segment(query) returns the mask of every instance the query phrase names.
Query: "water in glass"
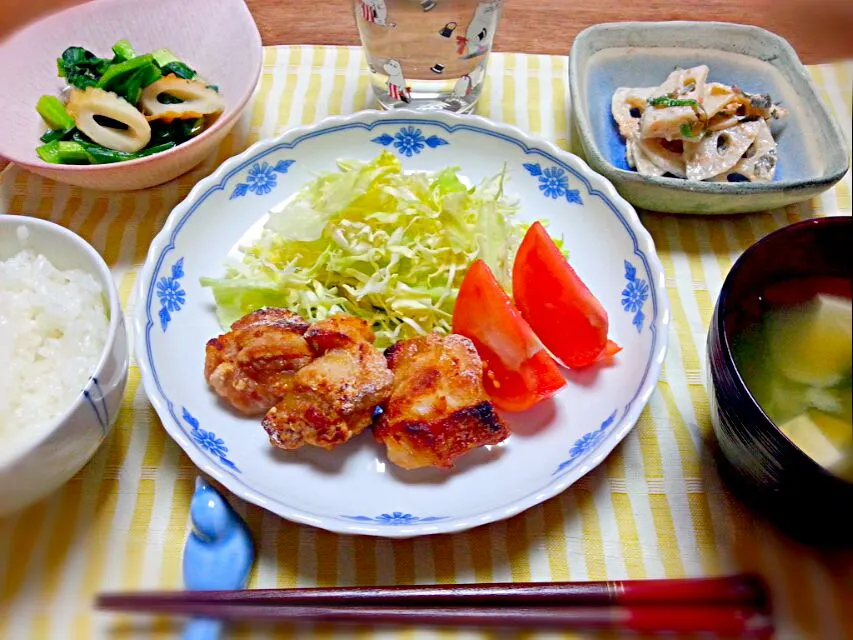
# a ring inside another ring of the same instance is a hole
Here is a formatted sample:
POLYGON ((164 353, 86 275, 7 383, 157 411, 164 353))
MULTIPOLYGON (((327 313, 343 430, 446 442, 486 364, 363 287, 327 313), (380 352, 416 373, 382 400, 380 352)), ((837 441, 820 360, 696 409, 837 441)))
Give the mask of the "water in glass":
POLYGON ((450 110, 463 113, 471 110, 481 94, 488 59, 501 10, 502 0, 353 0, 354 12, 370 72, 371 86, 382 108, 411 108, 421 110, 450 110))

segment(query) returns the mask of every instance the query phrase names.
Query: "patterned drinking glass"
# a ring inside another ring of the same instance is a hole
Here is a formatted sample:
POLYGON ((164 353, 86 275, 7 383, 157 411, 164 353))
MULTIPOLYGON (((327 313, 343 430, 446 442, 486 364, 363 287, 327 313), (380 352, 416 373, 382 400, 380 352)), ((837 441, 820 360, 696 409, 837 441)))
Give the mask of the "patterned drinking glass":
POLYGON ((383 108, 411 108, 421 110, 446 110, 466 112, 471 110, 481 94, 489 55, 502 7, 502 0, 353 0, 355 18, 367 60, 371 85, 377 100, 383 108))

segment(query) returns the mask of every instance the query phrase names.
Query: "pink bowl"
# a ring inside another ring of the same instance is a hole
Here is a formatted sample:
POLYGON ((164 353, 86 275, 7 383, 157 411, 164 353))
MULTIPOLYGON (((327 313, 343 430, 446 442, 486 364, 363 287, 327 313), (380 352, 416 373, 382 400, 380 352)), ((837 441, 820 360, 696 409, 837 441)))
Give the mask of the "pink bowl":
POLYGON ((166 182, 188 171, 209 156, 234 125, 255 89, 262 68, 262 45, 257 28, 243 0, 96 0, 62 11, 27 26, 0 43, 0 59, 8 62, 0 67, 0 112, 4 113, 4 126, 0 141, 0 155, 40 175, 72 185, 110 191, 140 189, 166 182), (66 83, 56 75, 56 59, 67 46, 82 46, 103 57, 111 55, 111 46, 121 38, 129 40, 137 52, 148 52, 165 47, 218 87, 226 103, 225 111, 210 128, 195 138, 170 150, 138 160, 102 165, 58 165, 42 162, 35 153, 44 126, 34 107, 41 94, 59 95, 66 83))

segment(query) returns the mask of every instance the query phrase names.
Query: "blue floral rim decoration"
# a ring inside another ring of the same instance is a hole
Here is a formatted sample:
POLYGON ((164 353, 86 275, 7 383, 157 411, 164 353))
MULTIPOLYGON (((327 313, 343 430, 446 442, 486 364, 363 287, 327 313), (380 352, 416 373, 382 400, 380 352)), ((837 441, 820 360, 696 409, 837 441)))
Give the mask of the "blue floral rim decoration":
POLYGON ((645 316, 642 309, 649 296, 650 288, 648 284, 645 280, 638 277, 636 269, 627 259, 624 262, 627 284, 621 293, 622 297, 621 302, 624 311, 635 314, 632 320, 632 325, 636 327, 638 333, 642 332, 645 316))
POLYGON ((597 447, 604 437, 608 428, 614 423, 617 415, 617 410, 614 410, 612 414, 602 422, 598 428, 585 434, 575 441, 569 451, 569 458, 560 463, 552 475, 558 475, 567 470, 572 466, 576 460, 591 450, 597 447))
POLYGON ((246 196, 250 191, 256 195, 264 195, 270 193, 277 185, 277 174, 286 174, 291 166, 296 161, 292 160, 281 160, 273 165, 265 161, 259 163, 255 163, 248 171, 245 184, 242 182, 237 184, 230 195, 229 199, 233 199, 246 196))
POLYGON ((105 436, 110 423, 109 412, 104 394, 97 378, 91 376, 90 381, 92 385, 92 389, 84 389, 83 394, 96 416, 103 435, 105 436))
POLYGON ((575 204, 583 204, 579 190, 569 188, 569 182, 567 173, 562 169, 558 167, 548 167, 544 169, 537 163, 524 163, 523 166, 531 176, 539 178, 539 190, 547 197, 554 199, 565 198, 568 203, 575 204))
MULTIPOLYGON (((231 184, 254 165, 278 154, 291 152, 306 142, 343 132, 358 131, 372 132, 390 125, 386 119, 380 118, 372 122, 346 122, 303 133, 290 140, 279 142, 242 161, 222 175, 220 180, 206 186, 170 229, 168 240, 160 249, 153 265, 151 278, 144 296, 144 306, 146 321, 144 329, 144 355, 149 365, 156 391, 172 420, 188 436, 190 431, 183 426, 180 410, 164 387, 155 356, 152 335, 157 324, 157 304, 161 274, 167 267, 170 255, 175 252, 178 237, 198 209, 220 191, 228 192, 231 184)), ((640 271, 651 279, 651 267, 649 258, 640 246, 639 238, 628 220, 605 192, 595 187, 586 176, 558 157, 547 151, 531 146, 507 133, 491 130, 473 123, 448 123, 413 117, 392 119, 404 128, 440 129, 448 134, 470 133, 501 141, 519 148, 523 153, 541 158, 543 162, 562 169, 584 192, 584 197, 600 200, 629 235, 640 271)), ((649 289, 647 314, 651 320, 647 327, 651 335, 651 344, 640 381, 626 408, 626 412, 637 401, 652 370, 659 340, 657 328, 653 320, 658 317, 661 303, 654 289, 649 289)), ((225 475, 230 475, 239 487, 250 489, 227 459, 210 472, 216 479, 225 482, 225 475)), ((393 513, 373 517, 337 515, 338 519, 350 522, 383 522, 396 519, 393 513)), ((255 494, 275 503, 281 499, 277 496, 251 488, 255 494)), ((209 456, 208 451, 198 444, 196 451, 209 456)), ((429 521, 421 518, 415 524, 438 521, 431 517, 429 521)), ((536 497, 538 490, 519 499, 536 497)), ((454 521, 453 517, 441 517, 445 522, 454 521)), ((317 517, 328 517, 327 514, 311 513, 317 517)), ((400 517, 417 516, 401 512, 400 517)), ((564 469, 562 475, 569 473, 571 469, 564 469)), ((192 437, 194 445, 199 441, 192 437)))
POLYGON ((413 126, 405 126, 398 131, 394 136, 386 133, 371 139, 371 141, 386 147, 392 145, 403 155, 407 157, 411 157, 420 153, 424 149, 425 145, 433 149, 443 145, 450 144, 447 140, 437 135, 432 135, 428 137, 424 137, 421 129, 413 126))
POLYGON ((172 319, 172 315, 180 310, 186 302, 186 294, 179 281, 185 275, 183 267, 183 256, 172 265, 171 271, 171 275, 161 277, 157 282, 156 288, 161 307, 158 313, 161 328, 165 333, 172 319))
POLYGON ((445 516, 435 516, 419 517, 411 514, 398 511, 388 513, 383 513, 377 516, 366 516, 360 515, 356 516, 346 515, 340 516, 346 519, 354 521, 389 526, 395 526, 421 524, 442 521, 448 518, 445 516))
POLYGON ((239 469, 227 456, 229 450, 222 438, 218 438, 215 433, 201 428, 197 419, 184 407, 182 414, 183 420, 191 427, 190 434, 192 438, 199 446, 226 466, 237 473, 241 473, 239 469))

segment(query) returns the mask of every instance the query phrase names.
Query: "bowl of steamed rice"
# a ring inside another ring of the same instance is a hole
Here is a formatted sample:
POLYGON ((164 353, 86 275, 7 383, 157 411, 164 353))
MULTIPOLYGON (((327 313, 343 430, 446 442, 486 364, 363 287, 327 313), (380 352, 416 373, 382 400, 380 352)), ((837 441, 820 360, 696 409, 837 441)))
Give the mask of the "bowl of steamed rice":
POLYGON ((48 495, 68 480, 88 462, 111 429, 119 409, 127 379, 129 354, 125 324, 115 284, 104 260, 86 241, 67 229, 47 221, 19 215, 0 215, 0 402, 0 516, 14 512, 48 495))

